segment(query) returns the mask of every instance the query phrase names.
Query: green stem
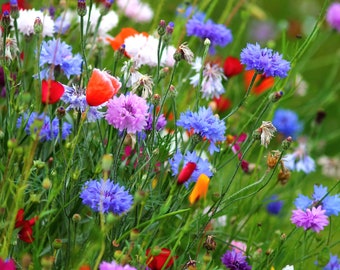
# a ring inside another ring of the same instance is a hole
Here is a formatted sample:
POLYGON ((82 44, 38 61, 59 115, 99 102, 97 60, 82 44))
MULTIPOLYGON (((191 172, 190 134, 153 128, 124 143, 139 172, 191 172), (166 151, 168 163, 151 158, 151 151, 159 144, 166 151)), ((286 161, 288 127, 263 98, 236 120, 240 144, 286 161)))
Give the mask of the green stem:
POLYGON ((86 83, 85 81, 84 86, 85 84, 86 86, 89 79, 88 66, 86 57, 85 48, 84 28, 84 18, 82 15, 80 18, 80 33, 81 45, 83 60, 84 60, 84 64, 83 66, 85 70, 86 79, 86 83))

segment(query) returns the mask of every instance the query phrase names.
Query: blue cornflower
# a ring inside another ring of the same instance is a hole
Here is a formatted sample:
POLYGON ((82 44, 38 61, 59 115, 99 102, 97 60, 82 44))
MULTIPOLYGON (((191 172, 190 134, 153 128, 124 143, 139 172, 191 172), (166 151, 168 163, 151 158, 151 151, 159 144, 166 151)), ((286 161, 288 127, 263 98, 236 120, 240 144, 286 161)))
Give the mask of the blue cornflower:
POLYGON ((266 205, 267 212, 273 215, 278 215, 281 211, 283 206, 283 202, 282 200, 278 200, 278 196, 277 195, 273 195, 270 199, 270 202, 266 205))
MULTIPOLYGON (((55 118, 51 121, 50 117, 42 113, 39 116, 37 112, 33 112, 29 115, 26 113, 18 118, 16 127, 19 128, 24 126, 24 131, 29 135, 39 132, 39 136, 41 141, 51 141, 59 136, 59 119, 55 118)), ((62 133, 62 139, 66 139, 71 133, 72 129, 72 125, 64 121, 63 120, 62 133)))
POLYGON ((235 249, 231 250, 227 250, 226 252, 221 258, 222 263, 229 269, 232 270, 250 270, 253 268, 247 263, 246 258, 247 258, 243 253, 238 251, 235 249))
POLYGON ((231 31, 223 25, 214 23, 212 20, 205 20, 205 14, 201 12, 196 12, 193 16, 186 24, 187 34, 189 36, 196 36, 204 40, 204 39, 208 38, 211 43, 209 50, 211 54, 215 54, 215 46, 219 46, 224 47, 228 44, 232 42, 233 38, 231 31))
POLYGON ((199 135, 201 138, 205 138, 210 142, 209 149, 210 154, 216 151, 219 151, 215 144, 220 141, 224 141, 225 137, 224 135, 226 128, 224 121, 220 120, 218 117, 214 116, 212 111, 210 107, 208 108, 200 107, 198 112, 193 112, 189 110, 184 113, 181 113, 179 120, 177 121, 177 125, 181 126, 189 131, 199 135))
POLYGON ((213 174, 211 170, 211 165, 208 160, 199 157, 195 151, 191 152, 187 152, 185 155, 181 154, 178 150, 171 160, 169 158, 169 163, 171 167, 173 177, 179 174, 181 169, 185 167, 189 162, 192 162, 196 164, 196 167, 191 176, 185 183, 185 186, 188 187, 191 182, 196 182, 198 178, 201 174, 205 174, 210 178, 213 174))
POLYGON ((66 109, 67 112, 73 110, 83 113, 87 112, 86 117, 87 121, 90 122, 94 122, 104 117, 105 113, 99 110, 103 107, 102 105, 98 106, 89 106, 86 100, 86 96, 85 95, 84 90, 75 88, 76 87, 71 87, 64 85, 65 91, 61 99, 63 101, 68 105, 66 109))
POLYGON ((246 48, 243 49, 241 53, 240 58, 241 63, 246 65, 246 70, 255 70, 259 73, 263 73, 267 76, 277 76, 281 78, 285 78, 290 70, 290 63, 282 58, 282 55, 276 52, 271 49, 265 48, 261 48, 258 43, 254 44, 250 44, 248 43, 246 48))
POLYGON ((334 195, 332 196, 328 194, 327 195, 328 191, 327 187, 323 187, 322 185, 314 185, 314 192, 311 199, 308 197, 301 194, 298 196, 294 203, 297 208, 302 210, 306 210, 306 209, 316 205, 321 205, 324 210, 326 210, 326 215, 328 216, 333 215, 338 216, 338 215, 340 211, 340 199, 339 195, 334 195))
POLYGON ((278 132, 283 134, 286 137, 291 136, 294 140, 301 131, 302 129, 302 124, 299 122, 297 114, 294 111, 285 109, 277 109, 274 114, 273 120, 272 122, 277 129, 278 132))
POLYGON ((54 74, 50 72, 52 65, 55 69, 59 68, 63 71, 67 78, 70 78, 71 75, 77 75, 81 74, 82 70, 81 71, 82 63, 82 58, 80 54, 72 55, 72 47, 59 39, 54 39, 47 41, 43 41, 41 48, 40 61, 39 63, 40 67, 45 67, 41 70, 40 75, 41 79, 47 79, 49 78, 54 79, 54 74))
POLYGON ((315 161, 308 155, 307 154, 307 148, 305 143, 300 143, 300 145, 295 149, 294 153, 285 155, 283 159, 284 164, 289 170, 294 171, 302 171, 306 173, 307 174, 312 172, 315 171, 315 161))
POLYGON ((340 270, 340 261, 337 255, 331 255, 330 258, 329 262, 327 264, 323 269, 324 270, 340 270))
POLYGON ((100 179, 100 181, 94 180, 90 180, 85 183, 80 194, 83 204, 89 206, 93 211, 97 212, 106 213, 111 212, 117 215, 121 214, 128 211, 131 207, 133 202, 133 198, 125 188, 115 183, 109 179, 107 180, 100 179))

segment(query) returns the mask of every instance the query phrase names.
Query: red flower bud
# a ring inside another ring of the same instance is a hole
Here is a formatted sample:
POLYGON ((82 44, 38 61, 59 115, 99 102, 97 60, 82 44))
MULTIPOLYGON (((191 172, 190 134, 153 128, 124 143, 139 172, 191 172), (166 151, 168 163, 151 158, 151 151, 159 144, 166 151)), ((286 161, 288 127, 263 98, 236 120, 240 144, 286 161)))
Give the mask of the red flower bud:
POLYGON ((196 168, 196 163, 192 162, 188 162, 183 168, 178 176, 178 184, 182 184, 188 180, 189 179, 196 168))
POLYGON ((226 58, 224 64, 224 74, 229 78, 236 75, 240 74, 243 70, 243 66, 240 62, 239 59, 231 56, 230 56, 226 58))

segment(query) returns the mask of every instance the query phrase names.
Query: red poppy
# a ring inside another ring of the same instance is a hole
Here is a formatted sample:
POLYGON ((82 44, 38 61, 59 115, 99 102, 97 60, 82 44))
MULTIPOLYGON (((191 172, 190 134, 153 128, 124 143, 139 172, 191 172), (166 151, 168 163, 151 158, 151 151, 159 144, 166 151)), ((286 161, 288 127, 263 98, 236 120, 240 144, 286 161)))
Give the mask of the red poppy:
POLYGON ((93 71, 87 86, 86 95, 86 99, 87 103, 91 106, 98 106, 109 100, 111 98, 120 90, 121 84, 119 80, 108 73, 95 68, 93 71))
MULTIPOLYGON (((155 256, 151 255, 150 252, 152 250, 148 249, 146 252, 147 260, 147 266, 152 270, 159 270, 163 269, 163 267, 169 256, 170 256, 171 252, 169 249, 163 248, 162 248, 159 254, 155 256)), ((166 269, 167 269, 172 266, 176 257, 171 257, 173 258, 169 259, 168 263, 165 268, 166 269)))
POLYGON ((37 216, 32 218, 29 220, 24 220, 24 209, 19 209, 16 217, 15 228, 20 228, 18 235, 21 240, 27 243, 32 243, 34 240, 33 235, 33 231, 32 227, 38 219, 38 217, 37 216))
MULTIPOLYGON (((275 81, 274 78, 275 77, 267 77, 266 75, 262 74, 258 74, 255 80, 255 82, 251 91, 256 94, 260 94, 269 89, 273 86, 275 81)), ((248 70, 250 71, 245 71, 244 75, 245 87, 248 88, 254 74, 254 70, 248 70)))
POLYGON ((47 104, 53 104, 59 101, 61 97, 64 93, 64 86, 60 83, 56 81, 50 80, 42 80, 42 103, 47 104))
POLYGON ((224 74, 229 78, 236 75, 240 74, 243 70, 243 66, 238 58, 230 56, 229 56, 225 59, 224 66, 224 74))
POLYGON ((196 168, 196 163, 192 162, 188 162, 183 168, 178 176, 178 184, 182 184, 186 182, 189 179, 196 168))
MULTIPOLYGON (((116 38, 109 38, 108 36, 107 40, 115 51, 120 49, 121 47, 124 43, 126 38, 133 36, 140 33, 138 31, 132 28, 122 28, 120 32, 114 37, 116 38)), ((143 35, 147 37, 148 35, 147 33, 143 32, 142 33, 143 35)))
POLYGON ((223 96, 218 97, 220 98, 213 98, 213 100, 210 105, 212 107, 213 111, 215 111, 219 113, 222 113, 228 110, 231 106, 231 101, 227 98, 223 96))

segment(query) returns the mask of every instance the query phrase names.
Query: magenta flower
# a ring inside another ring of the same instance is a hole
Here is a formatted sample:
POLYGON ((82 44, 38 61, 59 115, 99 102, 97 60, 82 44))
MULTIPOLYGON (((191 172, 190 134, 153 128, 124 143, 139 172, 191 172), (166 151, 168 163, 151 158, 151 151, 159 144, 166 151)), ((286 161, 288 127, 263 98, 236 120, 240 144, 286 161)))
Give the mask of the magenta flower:
POLYGON ((317 233, 324 229, 324 227, 328 225, 329 223, 328 216, 325 214, 326 210, 323 210, 321 205, 316 208, 312 206, 312 209, 306 209, 305 211, 300 209, 294 210, 292 212, 291 222, 297 226, 298 227, 303 227, 305 231, 306 230, 311 229, 317 233))
POLYGON ((148 110, 148 106, 146 100, 134 94, 130 94, 126 95, 123 94, 118 97, 114 95, 113 99, 109 100, 107 104, 107 110, 106 119, 108 123, 121 131, 126 129, 128 133, 135 133, 141 131, 146 127, 147 123, 147 119, 149 115, 148 110))
POLYGON ((338 2, 333 2, 329 7, 327 11, 326 19, 329 25, 333 28, 340 32, 340 3, 338 2))

